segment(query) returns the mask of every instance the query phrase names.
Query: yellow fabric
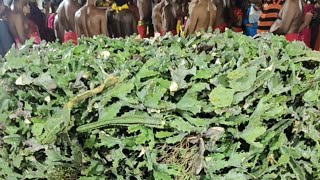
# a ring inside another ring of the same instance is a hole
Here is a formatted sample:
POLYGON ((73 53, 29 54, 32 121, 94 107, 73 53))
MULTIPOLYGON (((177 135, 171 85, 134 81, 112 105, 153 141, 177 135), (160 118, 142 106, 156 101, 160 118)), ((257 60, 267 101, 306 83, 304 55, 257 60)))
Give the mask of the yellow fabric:
POLYGON ((177 35, 181 34, 180 33, 181 27, 181 20, 178 20, 177 22, 176 29, 177 35))
POLYGON ((126 4, 125 4, 121 6, 117 6, 115 2, 113 5, 112 3, 112 10, 116 11, 116 13, 118 13, 123 10, 128 9, 129 9, 129 6, 126 4))

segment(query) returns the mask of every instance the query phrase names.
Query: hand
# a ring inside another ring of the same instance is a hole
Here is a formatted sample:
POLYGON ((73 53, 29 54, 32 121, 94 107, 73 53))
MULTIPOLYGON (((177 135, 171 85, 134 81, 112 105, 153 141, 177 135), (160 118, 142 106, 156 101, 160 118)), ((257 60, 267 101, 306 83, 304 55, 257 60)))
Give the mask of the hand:
POLYGON ((249 24, 244 25, 247 27, 253 27, 253 24, 249 23, 249 24))

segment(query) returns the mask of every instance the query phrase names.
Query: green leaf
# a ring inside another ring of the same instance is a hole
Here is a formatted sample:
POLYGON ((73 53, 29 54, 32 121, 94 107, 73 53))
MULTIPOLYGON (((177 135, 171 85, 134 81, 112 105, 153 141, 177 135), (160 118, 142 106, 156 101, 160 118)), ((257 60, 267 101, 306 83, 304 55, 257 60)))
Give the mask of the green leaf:
POLYGON ((112 104, 107 107, 108 108, 103 109, 99 117, 99 120, 97 121, 106 121, 106 120, 115 118, 117 114, 118 114, 120 110, 123 105, 122 103, 118 102, 113 104, 112 104))
POLYGON ((181 61, 181 64, 179 64, 178 68, 174 70, 171 70, 172 81, 176 83, 178 86, 178 88, 174 91, 180 90, 178 89, 183 89, 187 87, 187 82, 185 80, 186 76, 189 75, 195 75, 196 73, 196 68, 194 65, 191 69, 187 69, 185 61, 181 61))
POLYGON ((214 89, 213 89, 209 95, 210 102, 216 107, 227 107, 231 105, 233 101, 233 97, 235 92, 233 89, 228 89, 221 86, 219 86, 214 89))
POLYGON ((227 77, 229 78, 227 79, 233 80, 237 80, 242 78, 246 76, 248 72, 246 68, 243 66, 242 66, 238 68, 237 69, 232 71, 228 73, 227 77))
POLYGON ((160 131, 156 133, 155 136, 155 137, 160 139, 172 136, 174 133, 175 132, 162 131, 160 131))
POLYGON ((25 75, 27 74, 23 74, 19 76, 15 82, 16 85, 20 85, 24 86, 25 85, 29 85, 33 82, 33 78, 30 78, 32 77, 25 75))
POLYGON ((162 98, 166 92, 167 92, 170 85, 170 82, 167 80, 158 78, 154 78, 154 79, 148 81, 146 85, 138 94, 138 95, 142 102, 144 102, 144 105, 148 107, 158 109, 158 107, 162 98))
POLYGON ((282 155, 281 155, 278 161, 278 163, 281 165, 290 163, 289 162, 290 158, 289 154, 284 154, 282 155))
POLYGON ((168 144, 174 144, 178 142, 182 142, 180 141, 188 134, 186 133, 181 133, 181 134, 171 137, 167 138, 166 141, 168 144))
POLYGON ((264 127, 255 127, 251 126, 249 127, 247 126, 245 130, 240 134, 240 137, 245 140, 245 141, 251 145, 252 145, 258 148, 263 148, 263 144, 259 143, 260 142, 255 142, 257 138, 264 134, 266 132, 266 128, 264 127))
POLYGON ((233 90, 238 91, 245 91, 251 88, 253 85, 256 79, 257 68, 256 66, 252 66, 245 69, 244 68, 240 68, 239 72, 235 72, 231 74, 229 73, 228 75, 230 86, 233 90), (237 76, 238 74, 238 77, 234 77, 237 76))
POLYGON ((196 128, 189 123, 190 122, 184 121, 181 117, 177 117, 174 119, 169 123, 170 127, 174 128, 179 131, 185 132, 189 132, 189 133, 196 130, 196 128))
POLYGON ((198 93, 199 93, 204 90, 207 86, 207 84, 203 83, 198 83, 196 84, 195 84, 190 88, 176 105, 178 109, 193 112, 191 113, 196 114, 200 112, 202 107, 207 104, 203 101, 198 101, 198 93))
POLYGON ((120 139, 116 138, 104 133, 100 133, 99 136, 99 138, 98 138, 100 142, 95 145, 97 147, 105 146, 109 148, 111 148, 115 146, 115 145, 119 145, 122 144, 120 139))
POLYGON ((303 100, 307 102, 311 102, 318 101, 319 95, 318 90, 310 90, 312 89, 308 90, 305 94, 304 93, 303 100))
POLYGON ((57 138, 57 136, 69 126, 70 116, 70 110, 68 109, 59 109, 61 110, 57 110, 53 116, 48 118, 45 124, 44 125, 44 131, 40 138, 41 142, 44 144, 50 144, 54 142, 57 138))
POLYGON ((13 135, 5 136, 2 138, 4 143, 12 145, 14 147, 15 147, 19 146, 20 142, 21 144, 22 138, 19 134, 11 134, 13 135))
POLYGON ((57 86, 55 82, 51 77, 50 72, 46 72, 46 73, 41 74, 38 78, 34 79, 34 83, 35 85, 44 87, 45 89, 49 91, 53 90, 57 88, 57 86))

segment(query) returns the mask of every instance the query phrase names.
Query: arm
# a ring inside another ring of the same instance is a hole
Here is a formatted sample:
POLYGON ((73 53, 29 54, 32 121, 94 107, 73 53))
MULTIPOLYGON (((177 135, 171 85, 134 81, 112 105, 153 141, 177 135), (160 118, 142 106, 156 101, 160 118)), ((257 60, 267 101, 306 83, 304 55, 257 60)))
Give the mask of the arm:
MULTIPOLYGON (((279 28, 275 31, 278 33, 283 34, 287 34, 287 33, 289 30, 293 21, 296 17, 296 13, 292 13, 293 11, 298 12, 298 7, 299 9, 298 5, 294 11, 290 5, 290 4, 287 5, 286 7, 285 4, 282 8, 283 10, 281 18, 281 22, 279 28)), ((285 3, 289 3, 291 2, 289 1, 285 3)))
POLYGON ((310 12, 309 12, 305 15, 304 20, 300 27, 298 32, 300 33, 303 29, 309 26, 312 20, 313 16, 314 15, 310 12))
POLYGON ((24 21, 22 16, 17 16, 19 17, 15 18, 14 25, 15 23, 15 29, 17 33, 17 37, 14 38, 19 38, 20 42, 20 43, 24 44, 27 38, 26 37, 24 25, 24 21))

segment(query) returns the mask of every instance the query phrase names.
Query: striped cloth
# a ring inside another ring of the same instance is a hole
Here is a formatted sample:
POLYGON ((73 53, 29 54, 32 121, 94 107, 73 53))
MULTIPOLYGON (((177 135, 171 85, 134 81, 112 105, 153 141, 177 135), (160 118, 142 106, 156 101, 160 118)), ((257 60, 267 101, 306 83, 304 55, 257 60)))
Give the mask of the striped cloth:
POLYGON ((266 1, 263 6, 259 19, 258 24, 258 28, 257 33, 261 33, 268 32, 273 23, 277 20, 279 11, 281 10, 283 3, 284 5, 285 0, 266 0, 266 1))

